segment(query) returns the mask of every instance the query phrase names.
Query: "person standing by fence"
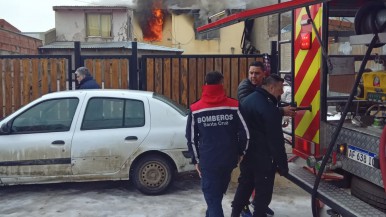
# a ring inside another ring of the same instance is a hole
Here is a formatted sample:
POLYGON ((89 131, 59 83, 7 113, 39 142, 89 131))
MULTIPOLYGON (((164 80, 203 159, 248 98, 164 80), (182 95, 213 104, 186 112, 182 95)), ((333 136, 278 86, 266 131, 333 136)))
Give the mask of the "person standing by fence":
POLYGON ((94 79, 91 74, 88 68, 84 67, 80 67, 75 71, 75 75, 77 80, 79 84, 77 88, 78 89, 100 89, 100 87, 94 79))

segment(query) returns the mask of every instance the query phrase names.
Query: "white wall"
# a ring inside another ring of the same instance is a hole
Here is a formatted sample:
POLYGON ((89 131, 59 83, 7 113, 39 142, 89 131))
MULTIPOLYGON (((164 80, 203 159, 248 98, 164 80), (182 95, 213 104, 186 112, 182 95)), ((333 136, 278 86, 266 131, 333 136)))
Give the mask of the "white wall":
MULTIPOLYGON (((95 41, 99 42, 110 41, 131 41, 132 39, 131 30, 127 29, 132 27, 127 25, 130 23, 130 19, 132 16, 132 11, 113 11, 112 22, 112 38, 107 39, 105 38, 86 38, 86 18, 84 10, 59 10, 55 14, 56 41, 80 41, 82 42, 89 41, 95 41)), ((88 9, 87 12, 90 12, 94 10, 88 9)), ((99 10, 94 12, 100 12, 99 10)))

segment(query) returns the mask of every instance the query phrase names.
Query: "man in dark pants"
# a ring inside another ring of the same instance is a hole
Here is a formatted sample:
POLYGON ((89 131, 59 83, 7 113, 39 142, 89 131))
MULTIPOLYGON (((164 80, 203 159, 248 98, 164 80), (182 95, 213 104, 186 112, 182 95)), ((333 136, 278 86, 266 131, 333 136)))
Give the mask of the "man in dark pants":
MULTIPOLYGON (((249 64, 248 77, 241 82, 240 83, 238 87, 238 99, 240 104, 242 104, 244 100, 247 96, 255 91, 257 86, 258 87, 262 85, 263 78, 264 79, 267 75, 265 68, 264 63, 259 61, 254 61, 249 64)), ((279 110, 283 116, 294 116, 296 113, 292 107, 291 106, 288 106, 284 107, 279 107, 279 110)), ((274 211, 268 207, 267 208, 267 214, 272 215, 274 215, 274 211)), ((248 209, 248 205, 247 207, 246 205, 245 216, 250 216, 250 213, 248 209)), ((250 186, 251 192, 251 194, 253 190, 253 186, 250 186)))
POLYGON ((277 106, 278 102, 277 99, 283 92, 283 84, 284 80, 277 75, 273 74, 264 79, 261 87, 257 87, 255 92, 247 96, 240 106, 240 109, 247 123, 251 135, 249 148, 240 165, 240 171, 239 184, 232 205, 232 217, 239 217, 244 206, 249 203, 248 202, 253 187, 255 191, 253 217, 267 217, 267 209, 272 197, 274 180, 276 171, 281 175, 286 176, 288 172, 287 156, 285 151, 282 127, 282 115, 277 106))
POLYGON ((79 84, 77 88, 78 89, 100 89, 100 87, 94 79, 91 74, 87 67, 79 67, 75 72, 76 78, 79 84))
POLYGON ((191 105, 186 128, 187 145, 192 156, 192 160, 201 178, 202 189, 207 206, 206 217, 222 217, 224 216, 221 202, 230 182, 232 170, 236 167, 240 157, 244 155, 248 145, 249 133, 245 122, 238 108, 238 101, 227 97, 223 87, 223 75, 219 72, 215 71, 207 73, 205 78, 206 86, 204 84, 201 99, 191 105))

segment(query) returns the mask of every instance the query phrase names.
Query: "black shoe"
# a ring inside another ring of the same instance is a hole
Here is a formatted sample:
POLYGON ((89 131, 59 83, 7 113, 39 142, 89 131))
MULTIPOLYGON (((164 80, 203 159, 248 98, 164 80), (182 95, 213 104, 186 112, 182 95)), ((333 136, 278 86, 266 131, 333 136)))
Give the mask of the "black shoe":
POLYGON ((268 207, 266 213, 268 215, 273 216, 274 215, 274 211, 268 207))

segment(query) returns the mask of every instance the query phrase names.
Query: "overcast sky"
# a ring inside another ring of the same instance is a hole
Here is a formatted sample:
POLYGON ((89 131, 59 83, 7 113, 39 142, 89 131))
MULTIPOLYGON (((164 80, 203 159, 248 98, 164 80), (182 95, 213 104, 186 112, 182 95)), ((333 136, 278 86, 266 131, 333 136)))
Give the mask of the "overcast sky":
POLYGON ((0 19, 4 19, 11 24, 23 32, 44 32, 55 27, 55 17, 54 12, 52 6, 67 6, 96 5, 100 4, 101 2, 105 3, 107 2, 110 4, 127 4, 133 0, 34 0, 1 0, 0 13, 0 19))
MULTIPOLYGON (((53 9, 53 6, 79 6, 86 5, 123 6, 136 7, 135 5, 137 1, 152 1, 150 0, 1 0, 0 13, 0 19, 4 19, 11 24, 23 32, 45 32, 55 27, 55 17, 53 9)), ((245 5, 246 3, 251 7, 260 7, 272 4, 272 2, 277 0, 201 0, 162 0, 171 5, 177 2, 180 4, 195 5, 202 9, 210 14, 216 13, 224 9, 224 7, 239 5, 245 5)))

